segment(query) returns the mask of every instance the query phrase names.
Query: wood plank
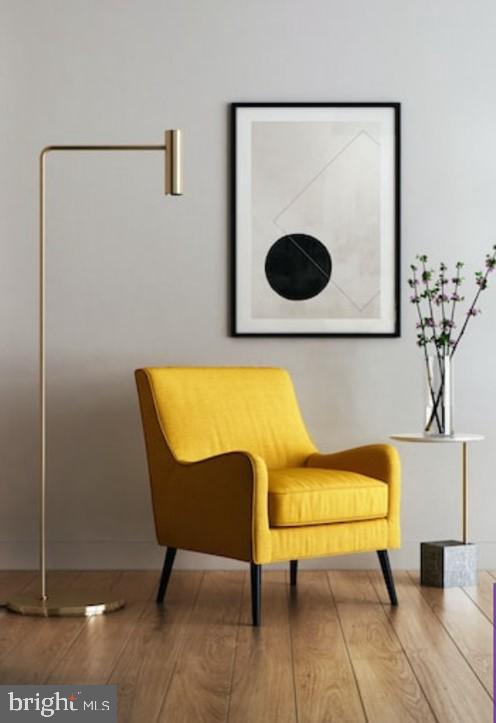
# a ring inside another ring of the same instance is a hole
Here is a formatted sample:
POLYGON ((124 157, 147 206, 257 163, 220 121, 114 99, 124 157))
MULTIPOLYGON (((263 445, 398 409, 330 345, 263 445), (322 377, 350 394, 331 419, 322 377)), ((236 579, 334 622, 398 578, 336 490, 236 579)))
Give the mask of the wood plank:
POLYGON ((423 586, 419 586, 419 575, 411 573, 410 576, 437 617, 448 632, 460 651, 491 697, 493 684, 493 669, 492 660, 493 656, 492 643, 493 629, 492 625, 482 612, 461 588, 449 588, 445 589, 423 586))
MULTIPOLYGON (((87 618, 45 618, 33 616, 26 616, 10 613, 5 623, 10 628, 9 637, 15 639, 15 644, 9 648, 5 646, 0 653, 0 684, 39 684, 43 682, 47 672, 70 646, 74 638, 86 623, 87 618)), ((48 592, 55 592, 59 589, 74 589, 78 584, 82 574, 78 572, 56 571, 49 574, 48 581, 48 592)), ((39 594, 39 581, 35 577, 23 592, 39 594)))
POLYGON ((242 596, 246 574, 241 572, 212 572, 204 577, 179 659, 159 718, 160 722, 188 723, 192 721, 225 722, 227 714, 242 596))
MULTIPOLYGON (((119 710, 119 723, 153 723, 157 720, 179 656, 183 645, 203 573, 197 572, 174 572, 171 577, 164 606, 157 606, 153 600, 147 603, 138 624, 123 650, 108 682, 118 686, 119 710)), ((188 695, 194 695, 194 691, 190 691, 188 695)))
POLYGON ((410 721, 426 723, 435 719, 398 639, 389 622, 373 588, 366 572, 329 571, 328 575, 347 644, 368 720, 372 723, 394 723, 410 721))
MULTIPOLYGON (((20 637, 24 635, 24 627, 22 617, 16 614, 9 612, 4 608, 0 608, 0 659, 4 656, 8 655, 13 648, 18 644, 20 637)), ((34 572, 30 571, 0 571, 0 588, 2 597, 5 602, 12 596, 18 593, 23 593, 32 589, 36 576, 34 572)))
POLYGON ((286 723, 297 723, 289 623, 288 598, 289 594, 287 577, 284 572, 263 572, 262 583, 262 625, 256 629, 251 626, 250 585, 245 586, 242 614, 239 630, 228 719, 229 723, 272 723, 279 721, 286 723))
POLYGON ((467 587, 463 588, 465 592, 474 602, 485 615, 489 621, 493 622, 493 587, 495 580, 491 573, 483 571, 479 571, 479 584, 476 586, 467 587))
POLYGON ((32 584, 35 579, 36 575, 35 571, 19 570, 8 571, 6 570, 0 570, 0 613, 5 613, 6 611, 1 609, 5 606, 7 601, 11 596, 21 592, 30 584, 32 584))
MULTIPOLYGON (((126 601, 125 607, 118 611, 104 615, 90 617, 75 638, 71 646, 51 669, 45 678, 46 684, 73 684, 79 682, 90 684, 100 684, 110 676, 119 656, 155 587, 158 573, 150 571, 126 571, 121 573, 101 572, 108 577, 108 590, 117 597, 123 597, 126 601)), ((82 581, 86 582, 85 575, 82 581)))
POLYGON ((380 598, 383 603, 385 612, 407 654, 408 658, 438 720, 453 723, 490 723, 492 719, 492 702, 489 695, 425 600, 417 585, 413 582, 407 573, 395 573, 399 604, 398 608, 393 608, 389 605, 382 578, 379 573, 371 572, 369 575, 380 598))
POLYGON ((294 662, 296 695, 299 723, 325 723, 340 722, 358 723, 366 720, 352 666, 349 657, 326 573, 321 571, 299 573, 297 589, 291 589, 290 604, 290 625, 294 662))

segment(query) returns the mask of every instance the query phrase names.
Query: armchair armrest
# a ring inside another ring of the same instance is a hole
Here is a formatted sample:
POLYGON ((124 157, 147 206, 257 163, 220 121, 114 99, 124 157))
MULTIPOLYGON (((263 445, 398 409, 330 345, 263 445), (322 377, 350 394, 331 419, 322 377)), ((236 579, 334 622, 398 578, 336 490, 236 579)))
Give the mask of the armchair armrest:
POLYGON ((314 453, 306 461, 306 466, 333 469, 340 469, 359 473, 389 483, 393 477, 399 476, 400 466, 398 451, 391 445, 367 445, 334 453, 326 454, 314 453))
POLYGON ((393 446, 381 444, 363 446, 331 454, 322 454, 318 453, 310 455, 306 462, 307 466, 313 467, 344 470, 354 472, 380 480, 388 484, 389 489, 388 502, 389 547, 399 547, 400 541, 400 460, 398 452, 393 446))
POLYGON ((268 476, 266 464, 262 458, 243 451, 233 451, 192 462, 176 461, 168 486, 169 505, 172 499, 178 526, 183 530, 186 526, 191 545, 197 544, 198 549, 256 562, 267 557, 265 553, 269 542, 268 501, 268 476), (205 549, 205 545, 214 546, 212 550, 205 549))

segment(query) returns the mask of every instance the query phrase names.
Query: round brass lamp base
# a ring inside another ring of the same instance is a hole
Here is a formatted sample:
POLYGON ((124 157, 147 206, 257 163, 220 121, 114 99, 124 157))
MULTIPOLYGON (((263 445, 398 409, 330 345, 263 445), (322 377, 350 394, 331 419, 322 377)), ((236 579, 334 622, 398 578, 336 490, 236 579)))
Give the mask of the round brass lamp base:
POLYGON ((92 616, 117 611, 125 605, 125 600, 96 592, 82 591, 74 591, 72 592, 56 592, 44 600, 34 595, 18 595, 7 601, 6 607, 9 611, 24 615, 48 617, 53 616, 92 616))

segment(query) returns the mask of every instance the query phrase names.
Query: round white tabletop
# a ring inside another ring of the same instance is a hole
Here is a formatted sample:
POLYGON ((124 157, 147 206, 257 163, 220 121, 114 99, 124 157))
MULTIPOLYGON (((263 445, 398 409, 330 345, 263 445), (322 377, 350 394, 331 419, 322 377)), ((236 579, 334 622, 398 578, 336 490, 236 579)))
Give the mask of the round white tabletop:
POLYGON ((421 433, 400 433, 400 434, 391 434, 389 438, 399 441, 415 443, 442 443, 446 444, 451 443, 462 443, 475 442, 484 440, 484 436, 479 434, 471 434, 457 433, 449 436, 443 435, 425 435, 421 433))

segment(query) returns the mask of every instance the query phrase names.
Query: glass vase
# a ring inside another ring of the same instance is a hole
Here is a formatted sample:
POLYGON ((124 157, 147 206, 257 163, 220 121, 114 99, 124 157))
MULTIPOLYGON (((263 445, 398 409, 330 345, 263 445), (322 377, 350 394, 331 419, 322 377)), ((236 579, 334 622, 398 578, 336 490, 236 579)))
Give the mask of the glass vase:
POLYGON ((441 352, 427 356, 426 365, 426 397, 425 414, 424 435, 435 436, 449 436, 453 434, 453 376, 452 361, 449 355, 441 352))

